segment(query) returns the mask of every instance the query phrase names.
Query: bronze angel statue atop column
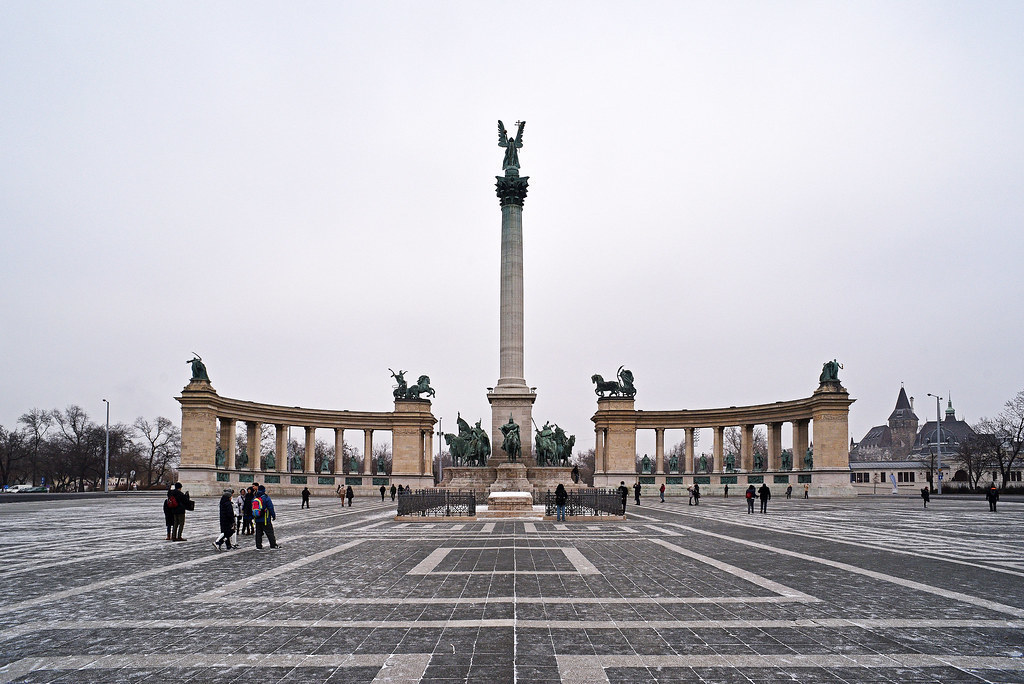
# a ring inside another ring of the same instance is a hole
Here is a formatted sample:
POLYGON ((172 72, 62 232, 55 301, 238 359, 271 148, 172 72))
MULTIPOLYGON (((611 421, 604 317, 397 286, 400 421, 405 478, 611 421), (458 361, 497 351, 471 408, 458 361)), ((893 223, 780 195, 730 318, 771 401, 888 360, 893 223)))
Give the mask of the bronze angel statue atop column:
POLYGON ((516 125, 518 128, 517 133, 514 139, 509 138, 502 121, 498 120, 499 139, 498 146, 506 149, 503 161, 503 170, 507 171, 514 168, 516 175, 520 167, 519 164, 518 149, 523 148, 523 132, 526 121, 517 121, 516 125))

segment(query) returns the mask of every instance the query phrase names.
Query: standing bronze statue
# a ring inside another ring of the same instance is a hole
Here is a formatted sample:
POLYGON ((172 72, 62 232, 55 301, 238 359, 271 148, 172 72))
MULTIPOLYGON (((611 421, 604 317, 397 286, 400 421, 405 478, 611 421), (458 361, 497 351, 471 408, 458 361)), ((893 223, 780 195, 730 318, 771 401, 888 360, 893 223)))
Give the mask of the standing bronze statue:
POLYGON ((835 358, 831 361, 828 361, 823 364, 823 368, 819 380, 820 383, 833 382, 839 382, 838 371, 844 367, 835 358))
POLYGON ((501 120, 498 121, 499 137, 498 146, 506 149, 503 161, 503 171, 514 170, 513 175, 517 175, 520 167, 518 153, 518 149, 523 148, 523 132, 526 121, 517 121, 516 125, 518 128, 515 139, 510 139, 501 120))
POLYGON ((193 352, 194 358, 186 361, 187 364, 191 364, 192 381, 200 380, 209 382, 210 380, 204 363, 199 355, 193 352))

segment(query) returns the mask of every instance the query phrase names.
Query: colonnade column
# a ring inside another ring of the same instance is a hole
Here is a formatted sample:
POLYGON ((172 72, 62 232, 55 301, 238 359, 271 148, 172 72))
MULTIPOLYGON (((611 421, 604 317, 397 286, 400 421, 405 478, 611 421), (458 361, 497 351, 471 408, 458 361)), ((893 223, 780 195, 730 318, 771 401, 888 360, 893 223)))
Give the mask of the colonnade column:
POLYGON ((682 473, 692 472, 693 468, 693 460, 695 456, 695 452, 694 445, 696 428, 685 428, 685 454, 680 471, 682 473))
POLYGON ((429 475, 433 478, 433 429, 428 430, 424 430, 425 445, 424 456, 424 475, 429 475))
POLYGON ((655 473, 660 475, 665 473, 664 460, 664 428, 655 428, 656 438, 656 466, 655 473))
POLYGON ((804 457, 809 445, 809 420, 801 420, 793 421, 792 425, 793 431, 793 465, 794 469, 798 469, 802 467, 804 457))
POLYGON ((260 424, 257 422, 246 421, 246 428, 247 440, 246 447, 249 464, 249 468, 256 471, 262 470, 262 461, 260 449, 260 437, 261 435, 260 424))
POLYGON ((723 458, 724 448, 724 426, 718 426, 713 428, 714 435, 713 444, 713 461, 716 466, 720 467, 724 462, 723 458))
POLYGON ((288 426, 281 424, 275 424, 275 430, 276 468, 279 471, 285 472, 291 469, 288 461, 288 426))
POLYGON ((753 453, 754 427, 753 423, 741 426, 741 464, 740 466, 742 470, 749 472, 753 471, 753 453))
POLYGON ((767 425, 768 433, 768 445, 767 470, 779 470, 781 466, 782 436, 782 423, 770 423, 767 425))
POLYGON ((305 436, 304 447, 304 472, 310 473, 315 471, 315 427, 307 427, 304 427, 305 436))
POLYGON ((335 462, 334 473, 337 475, 344 475, 344 428, 335 428, 335 462))
POLYGON ((595 431, 595 472, 605 472, 606 468, 603 458, 603 429, 598 427, 595 431))
POLYGON ((236 467, 236 441, 235 437, 236 425, 236 420, 229 418, 220 418, 220 443, 221 447, 226 453, 226 468, 233 471, 236 467))
POLYGON ((373 447, 373 429, 364 429, 364 454, 363 475, 368 476, 372 474, 372 463, 373 457, 372 453, 373 447))

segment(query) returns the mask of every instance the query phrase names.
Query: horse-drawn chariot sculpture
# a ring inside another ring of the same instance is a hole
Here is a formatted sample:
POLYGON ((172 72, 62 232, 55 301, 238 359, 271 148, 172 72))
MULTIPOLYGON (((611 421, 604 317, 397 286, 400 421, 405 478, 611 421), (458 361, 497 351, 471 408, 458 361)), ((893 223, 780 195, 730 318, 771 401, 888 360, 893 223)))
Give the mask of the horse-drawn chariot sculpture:
POLYGON ((611 381, 605 381, 599 373, 592 376, 592 381, 595 385, 595 392, 599 397, 604 398, 607 396, 622 396, 626 398, 631 398, 635 397, 636 389, 633 383, 634 378, 631 371, 625 369, 621 365, 616 374, 617 380, 611 381))

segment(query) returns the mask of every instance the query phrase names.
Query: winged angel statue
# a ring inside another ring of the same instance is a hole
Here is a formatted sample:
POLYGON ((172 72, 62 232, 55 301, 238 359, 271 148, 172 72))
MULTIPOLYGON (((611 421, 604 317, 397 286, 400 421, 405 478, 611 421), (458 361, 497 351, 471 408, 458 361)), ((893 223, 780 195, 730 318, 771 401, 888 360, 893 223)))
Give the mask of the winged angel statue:
POLYGON ((514 139, 509 138, 502 121, 498 120, 499 139, 498 146, 506 148, 506 150, 503 161, 503 170, 515 169, 517 172, 520 167, 519 164, 518 149, 523 148, 523 132, 526 121, 517 121, 516 125, 518 128, 517 133, 514 139))

